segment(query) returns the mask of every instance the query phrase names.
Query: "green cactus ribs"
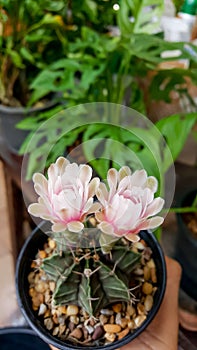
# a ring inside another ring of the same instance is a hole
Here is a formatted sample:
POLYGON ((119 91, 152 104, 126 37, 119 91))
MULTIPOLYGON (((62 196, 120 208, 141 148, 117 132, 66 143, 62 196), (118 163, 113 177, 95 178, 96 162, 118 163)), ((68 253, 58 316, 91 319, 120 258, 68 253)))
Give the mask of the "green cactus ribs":
POLYGON ((96 317, 99 311, 103 308, 112 303, 121 301, 125 302, 129 302, 132 297, 130 291, 132 272, 140 260, 142 254, 133 252, 130 244, 125 245, 120 239, 113 244, 113 247, 105 252, 99 248, 72 248, 59 252, 55 252, 49 257, 43 259, 40 268, 45 272, 49 279, 55 281, 55 289, 53 295, 53 303, 56 305, 61 305, 76 304, 81 307, 91 316, 96 317))

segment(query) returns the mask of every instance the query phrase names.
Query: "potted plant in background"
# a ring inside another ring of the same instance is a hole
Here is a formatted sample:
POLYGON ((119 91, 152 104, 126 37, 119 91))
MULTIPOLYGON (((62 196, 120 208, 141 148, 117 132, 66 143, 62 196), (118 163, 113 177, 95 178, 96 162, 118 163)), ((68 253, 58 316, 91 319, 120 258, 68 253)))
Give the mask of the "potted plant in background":
POLYGON ((45 1, 40 1, 36 3, 33 1, 10 0, 8 1, 2 1, 0 9, 1 34, 0 48, 1 46, 0 61, 1 65, 0 78, 0 111, 2 135, 7 142, 11 141, 10 147, 18 151, 24 139, 24 135, 21 141, 20 138, 21 133, 15 127, 19 121, 29 115, 32 115, 35 119, 37 114, 49 109, 56 104, 49 85, 44 95, 31 101, 32 88, 32 84, 35 78, 48 64, 61 57, 65 54, 64 38, 66 30, 60 13, 64 5, 63 1, 53 1, 49 3, 45 1))
MULTIPOLYGON (((46 66, 37 76, 31 87, 36 90, 32 98, 40 96, 48 89, 48 77, 50 77, 50 86, 54 92, 62 92, 68 108, 82 103, 99 102, 121 103, 135 109, 151 118, 151 114, 148 103, 153 100, 161 100, 170 103, 172 91, 182 100, 185 95, 189 98, 193 107, 195 101, 191 99, 185 86, 185 76, 189 77, 195 82, 196 77, 195 72, 196 63, 195 58, 196 47, 189 43, 187 47, 182 43, 167 42, 153 32, 158 29, 159 22, 163 9, 163 1, 155 2, 151 1, 140 6, 122 1, 116 12, 112 6, 108 10, 111 15, 108 22, 99 10, 100 3, 94 7, 95 13, 100 14, 99 18, 103 24, 102 30, 98 28, 98 22, 92 12, 87 24, 79 20, 77 9, 73 4, 70 10, 70 20, 77 32, 68 35, 66 56, 46 66), (168 61, 172 58, 163 58, 162 53, 168 50, 173 54, 174 50, 180 50, 179 59, 190 59, 190 67, 186 69, 163 69, 161 63, 168 61), (150 72, 152 76, 148 80, 150 85, 148 99, 146 95, 146 89, 142 89, 142 80, 146 78, 150 72), (114 25, 119 34, 115 36, 110 24, 114 25), (157 20, 152 23, 151 18, 155 15, 157 20), (129 17, 132 12, 133 20, 129 17)), ((80 142, 81 138, 89 139, 97 134, 98 138, 102 134, 103 130, 89 130, 87 125, 84 130, 80 128, 72 133, 58 144, 53 153, 53 158, 49 158, 48 163, 54 162, 58 155, 64 154, 75 143, 80 142)), ((181 136, 178 142, 183 144, 193 125, 191 121, 195 119, 195 113, 181 113, 155 125, 162 125, 163 130, 170 130, 170 124, 173 124, 174 131, 182 130, 181 135, 184 136, 181 142, 181 136), (187 133, 183 133, 187 122, 187 133)), ((31 178, 33 172, 39 171, 39 160, 51 140, 53 132, 46 128, 45 133, 43 127, 43 133, 30 151, 28 178, 31 178)), ((20 154, 25 154, 29 141, 42 124, 47 121, 52 114, 41 114, 36 118, 25 118, 17 127, 29 132, 28 136, 20 149, 20 154)), ((59 121, 57 125, 53 124, 53 129, 59 130, 59 121)), ((169 115, 168 111, 164 112, 165 116, 169 115)), ((69 20, 63 17, 65 23, 69 20)), ((107 134, 111 135, 110 129, 107 134)), ((170 134, 169 139, 173 140, 170 134)))
POLYGON ((42 226, 29 237, 18 259, 16 279, 19 304, 28 322, 39 335, 47 342, 61 349, 79 349, 90 346, 99 349, 114 349, 127 343, 141 333, 153 318, 158 310, 164 294, 166 275, 164 258, 159 244, 148 229, 155 228, 163 222, 163 218, 155 215, 162 209, 164 201, 161 197, 154 198, 158 183, 155 177, 148 177, 145 170, 138 170, 132 174, 128 167, 121 167, 119 171, 112 168, 107 172, 107 185, 100 181, 98 177, 92 178, 92 169, 89 165, 72 163, 66 159, 61 157, 48 168, 48 179, 43 175, 38 173, 33 176, 35 190, 39 196, 38 202, 29 205, 29 212, 33 215, 39 217, 52 223, 52 230, 48 231, 42 226), (43 232, 48 232, 48 236, 43 232))

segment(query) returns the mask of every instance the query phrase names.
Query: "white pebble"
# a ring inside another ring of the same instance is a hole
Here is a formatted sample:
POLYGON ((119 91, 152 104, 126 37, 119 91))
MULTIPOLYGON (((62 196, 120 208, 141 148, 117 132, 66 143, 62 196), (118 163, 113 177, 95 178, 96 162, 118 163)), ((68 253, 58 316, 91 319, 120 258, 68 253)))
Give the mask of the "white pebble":
POLYGON ((38 314, 39 316, 44 314, 46 312, 47 308, 47 306, 46 305, 42 303, 43 304, 40 304, 39 310, 38 314))
POLYGON ((113 315, 113 311, 108 309, 101 309, 100 313, 104 315, 109 315, 109 316, 113 315))

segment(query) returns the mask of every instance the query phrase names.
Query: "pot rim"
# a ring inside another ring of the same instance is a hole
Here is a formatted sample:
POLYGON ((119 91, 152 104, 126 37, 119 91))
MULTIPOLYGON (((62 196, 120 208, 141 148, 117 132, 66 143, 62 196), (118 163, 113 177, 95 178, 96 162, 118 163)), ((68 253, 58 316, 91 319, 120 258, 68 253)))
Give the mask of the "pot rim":
POLYGON ((49 108, 55 105, 56 103, 57 102, 53 101, 54 100, 46 102, 42 107, 14 107, 6 106, 2 104, 0 104, 0 111, 6 114, 11 115, 15 114, 18 115, 35 112, 39 112, 49 108))
MULTIPOLYGON (((25 242, 21 250, 17 260, 16 269, 16 273, 15 277, 17 300, 20 308, 24 316, 28 323, 35 332, 40 336, 42 340, 62 350, 77 349, 75 350, 88 349, 93 349, 89 346, 80 346, 67 342, 61 340, 55 337, 45 329, 41 322, 37 322, 32 309, 30 311, 25 309, 22 299, 21 293, 19 289, 19 282, 21 266, 21 263, 23 255, 28 248, 29 243, 30 244, 32 237, 39 232, 44 223, 42 221, 32 232, 25 242)), ((152 240, 155 248, 160 259, 160 265, 162 272, 162 282, 160 288, 160 294, 158 295, 157 304, 153 304, 153 308, 149 311, 147 319, 143 323, 143 324, 132 333, 130 333, 122 339, 117 341, 110 344, 102 345, 94 345, 94 349, 99 350, 105 349, 109 350, 113 350, 123 346, 127 344, 134 339, 140 335, 147 327, 151 322, 156 315, 159 309, 163 299, 165 293, 167 276, 165 259, 163 251, 159 243, 152 232, 148 230, 140 231, 140 235, 144 232, 148 233, 148 238, 152 240)))

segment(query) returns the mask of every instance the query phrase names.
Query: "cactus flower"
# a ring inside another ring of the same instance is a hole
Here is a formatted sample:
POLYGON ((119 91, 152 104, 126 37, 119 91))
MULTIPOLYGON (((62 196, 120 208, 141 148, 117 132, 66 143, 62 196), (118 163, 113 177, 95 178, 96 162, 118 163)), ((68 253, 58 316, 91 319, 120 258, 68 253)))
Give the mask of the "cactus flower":
POLYGON ((148 177, 145 170, 138 170, 131 174, 129 167, 122 167, 119 172, 113 168, 108 171, 107 179, 109 190, 104 183, 101 182, 96 192, 97 197, 102 206, 101 211, 95 214, 96 218, 99 222, 98 226, 102 232, 111 235, 120 237, 124 236, 128 239, 132 241, 138 240, 138 234, 140 230, 151 229, 158 227, 164 220, 161 216, 155 216, 162 208, 164 204, 164 200, 159 197, 154 199, 154 193, 156 192, 158 184, 156 179, 152 176, 148 177))
POLYGON ((39 173, 34 174, 33 178, 35 191, 39 195, 38 199, 38 203, 31 204, 28 209, 29 213, 35 216, 53 222, 52 229, 55 232, 61 232, 67 229, 68 230, 74 232, 79 232, 83 229, 86 216, 91 213, 96 211, 98 208, 98 203, 94 203, 93 198, 100 181, 98 177, 91 180, 92 174, 92 168, 87 165, 78 165, 75 163, 71 163, 66 159, 60 156, 55 163, 50 165, 48 172, 48 179, 43 175, 39 173))

